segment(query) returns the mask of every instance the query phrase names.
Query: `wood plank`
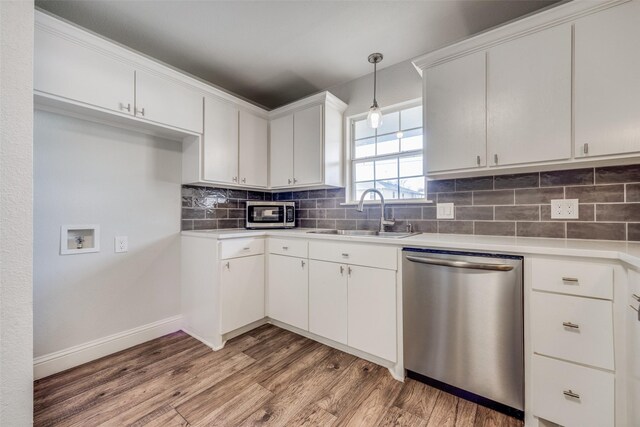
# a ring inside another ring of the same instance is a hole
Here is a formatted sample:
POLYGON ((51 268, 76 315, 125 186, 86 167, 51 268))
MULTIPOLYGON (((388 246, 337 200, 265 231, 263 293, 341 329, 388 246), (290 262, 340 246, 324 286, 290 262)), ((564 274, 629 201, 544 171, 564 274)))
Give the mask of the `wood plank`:
POLYGON ((341 417, 336 425, 352 427, 359 426, 374 426, 383 418, 386 412, 392 405, 401 391, 403 384, 393 378, 389 372, 385 370, 380 370, 379 379, 376 383, 374 388, 361 404, 352 408, 353 410, 351 414, 341 417))
POLYGON ((524 425, 523 422, 516 419, 482 406, 477 406, 477 412, 474 427, 520 427, 524 425))
POLYGON ((474 403, 464 399, 458 399, 457 412, 456 414, 455 427, 473 427, 475 421, 477 410, 477 405, 474 403))
POLYGON ((416 416, 397 407, 393 406, 387 410, 382 420, 378 423, 378 427, 425 427, 427 423, 426 421, 416 416))
MULTIPOLYGON (((339 379, 355 359, 355 357, 332 348, 328 355, 314 366, 310 366, 304 374, 284 388, 269 401, 246 419, 241 426, 286 426, 291 425, 290 420, 302 409, 310 405, 318 395, 339 379)), ((319 355, 317 350, 308 356, 312 357, 319 355)))
POLYGON ((455 424, 457 408, 458 398, 448 393, 439 393, 438 397, 427 423, 427 427, 453 427, 455 424))
POLYGON ((428 420, 432 412, 436 402, 441 392, 439 390, 414 380, 407 378, 401 391, 396 400, 395 405, 399 408, 416 416, 421 419, 428 420))
MULTIPOLYGON (((140 427, 144 426, 149 427, 182 427, 191 425, 170 405, 164 405, 156 416, 153 416, 141 422, 136 423, 131 426, 140 427)), ((124 425, 113 421, 111 421, 107 424, 114 425, 124 425)))
POLYGON ((234 397, 218 407, 212 407, 213 410, 207 413, 202 417, 188 418, 191 424, 202 426, 235 426, 251 414, 251 409, 261 405, 273 396, 271 392, 258 384, 252 384, 234 397))
POLYGON ((336 420, 336 417, 320 408, 317 405, 313 404, 307 406, 297 413, 290 421, 289 425, 300 427, 332 427, 336 420))

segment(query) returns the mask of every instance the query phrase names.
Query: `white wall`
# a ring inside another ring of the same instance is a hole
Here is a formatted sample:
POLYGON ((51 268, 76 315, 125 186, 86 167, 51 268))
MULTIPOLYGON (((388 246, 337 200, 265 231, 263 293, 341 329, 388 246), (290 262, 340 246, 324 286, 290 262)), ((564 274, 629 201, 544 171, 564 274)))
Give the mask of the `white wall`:
POLYGON ((32 423, 32 296, 32 164, 33 84, 32 65, 34 17, 32 1, 1 1, 0 2, 0 426, 26 426, 32 423))
MULTIPOLYGON (((378 71, 377 76, 377 93, 376 97, 381 108, 422 97, 422 79, 410 61, 405 61, 378 71)), ((348 104, 348 109, 344 112, 345 117, 369 111, 373 98, 373 71, 372 73, 357 79, 326 89, 348 104)))
POLYGON ((36 111, 34 130, 34 233, 34 344, 37 357, 135 328, 180 314, 180 283, 181 143, 42 111, 36 111), (60 255, 60 227, 66 224, 99 224, 101 228, 101 249, 99 253, 60 255), (114 253, 114 238, 117 234, 129 237, 129 253, 114 253))

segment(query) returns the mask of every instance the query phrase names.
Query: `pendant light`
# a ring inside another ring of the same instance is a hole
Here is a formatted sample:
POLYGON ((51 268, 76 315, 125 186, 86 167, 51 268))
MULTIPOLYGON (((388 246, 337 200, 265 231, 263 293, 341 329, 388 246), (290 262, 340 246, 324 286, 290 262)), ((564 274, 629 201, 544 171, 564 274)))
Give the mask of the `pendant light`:
POLYGON ((374 82, 373 103, 369 111, 367 118, 367 122, 370 127, 374 129, 378 128, 382 123, 382 113, 378 105, 376 98, 376 92, 377 64, 382 61, 383 57, 382 53, 373 53, 368 56, 368 62, 374 64, 374 82))

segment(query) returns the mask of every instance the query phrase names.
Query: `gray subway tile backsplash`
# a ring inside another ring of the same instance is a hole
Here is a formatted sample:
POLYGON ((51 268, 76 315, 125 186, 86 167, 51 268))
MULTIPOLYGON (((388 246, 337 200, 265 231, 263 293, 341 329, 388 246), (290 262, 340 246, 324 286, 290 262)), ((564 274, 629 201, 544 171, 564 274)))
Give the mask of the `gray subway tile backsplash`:
MULTIPOLYGON (((435 203, 397 204, 387 206, 386 215, 397 220, 393 230, 404 231, 409 223, 418 232, 530 237, 542 237, 640 241, 640 164, 638 165, 539 172, 483 177, 427 181, 428 197, 435 203), (579 219, 551 219, 551 199, 579 198, 579 219), (435 202, 455 204, 455 220, 437 220, 435 202)), ((358 212, 353 205, 343 206, 345 190, 340 188, 332 189, 289 191, 275 193, 190 186, 182 186, 182 230, 203 229, 244 228, 245 200, 291 200, 296 202, 297 225, 306 228, 379 229, 380 207, 368 205, 363 212, 358 212)))

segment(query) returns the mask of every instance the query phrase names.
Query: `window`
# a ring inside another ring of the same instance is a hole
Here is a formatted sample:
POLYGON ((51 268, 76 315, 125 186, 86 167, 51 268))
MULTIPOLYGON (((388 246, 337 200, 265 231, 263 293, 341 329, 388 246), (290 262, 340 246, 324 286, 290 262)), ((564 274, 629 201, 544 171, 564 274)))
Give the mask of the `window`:
MULTIPOLYGON (((422 199, 426 197, 423 168, 422 105, 413 106, 384 112, 382 125, 377 129, 372 129, 367 125, 366 117, 351 119, 351 200, 358 200, 366 189, 375 188, 383 194, 386 200, 422 199)), ((373 193, 369 193, 366 200, 373 200, 378 196, 373 193)))

